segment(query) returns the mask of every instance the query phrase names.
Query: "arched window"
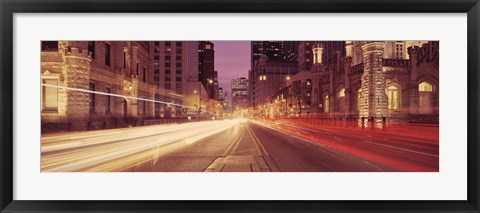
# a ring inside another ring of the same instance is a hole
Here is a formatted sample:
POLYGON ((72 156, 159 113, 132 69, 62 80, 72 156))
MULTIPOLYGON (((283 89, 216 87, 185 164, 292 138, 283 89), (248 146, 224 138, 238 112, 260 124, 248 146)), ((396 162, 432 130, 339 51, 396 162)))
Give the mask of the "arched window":
POLYGON ((433 85, 427 82, 422 82, 418 85, 419 95, 419 113, 422 114, 429 114, 433 112, 433 85))
POLYGON ((338 111, 340 112, 344 112, 345 110, 345 89, 343 88, 339 90, 337 94, 338 111))
POLYGON ((343 88, 339 90, 337 97, 340 97, 338 98, 343 97, 345 96, 345 89, 343 88))
POLYGON ((398 109, 399 107, 399 89, 397 86, 393 85, 392 85, 387 88, 388 104, 388 109, 398 109))
POLYGON ((433 90, 432 85, 430 83, 426 82, 421 82, 419 85, 419 92, 432 92, 433 90))
POLYGON ((324 103, 325 101, 324 105, 325 107, 324 108, 324 112, 327 113, 329 112, 329 96, 327 96, 329 95, 325 96, 324 103))

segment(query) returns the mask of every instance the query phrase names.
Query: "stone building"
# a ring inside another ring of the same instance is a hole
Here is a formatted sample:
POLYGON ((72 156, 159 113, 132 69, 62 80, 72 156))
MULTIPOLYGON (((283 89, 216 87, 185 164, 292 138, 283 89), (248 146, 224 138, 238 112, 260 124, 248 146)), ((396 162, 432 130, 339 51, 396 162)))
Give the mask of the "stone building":
MULTIPOLYGON (((179 87, 165 89, 165 85, 159 86, 163 82, 158 80, 160 76, 156 69, 152 45, 156 45, 151 41, 43 41, 41 55, 41 70, 42 94, 41 101, 42 131, 102 129, 106 128, 123 127, 131 125, 142 125, 142 120, 181 116, 195 98, 189 98, 190 93, 186 90, 179 90, 179 87)), ((187 78, 181 77, 182 84, 180 88, 188 87, 187 78)))
POLYGON ((278 89, 277 87, 279 83, 284 82, 291 76, 296 74, 298 72, 297 63, 288 61, 276 60, 269 60, 268 56, 262 55, 259 60, 259 61, 254 64, 254 69, 250 71, 249 76, 249 88, 251 91, 250 101, 251 99, 251 105, 255 108, 260 105, 262 105, 275 99, 275 96, 278 89))
POLYGON ((336 52, 337 60, 332 60, 335 64, 326 64, 325 58, 335 58, 325 56, 324 48, 325 42, 313 44, 314 62, 312 66, 312 102, 311 111, 324 115, 340 117, 346 119, 374 118, 377 127, 381 127, 382 119, 384 117, 400 121, 438 123, 439 89, 439 41, 424 42, 420 41, 345 41, 345 57, 341 57, 341 53, 336 52))

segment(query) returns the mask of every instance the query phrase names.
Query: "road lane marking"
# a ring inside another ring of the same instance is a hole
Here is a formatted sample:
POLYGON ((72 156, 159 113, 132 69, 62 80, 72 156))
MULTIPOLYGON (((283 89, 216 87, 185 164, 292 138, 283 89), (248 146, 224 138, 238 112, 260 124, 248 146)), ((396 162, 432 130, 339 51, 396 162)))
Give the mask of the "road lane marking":
POLYGON ((260 141, 256 135, 254 134, 253 130, 251 130, 247 125, 246 129, 247 128, 251 135, 252 135, 255 142, 259 144, 263 151, 266 155, 267 157, 271 156, 269 154, 262 143, 260 141))
POLYGON ((243 128, 241 128, 241 132, 237 138, 235 138, 235 139, 232 143, 223 154, 222 156, 227 156, 229 154, 233 153, 233 151, 237 148, 239 143, 244 135, 245 131, 245 129, 243 128))
POLYGON ((366 143, 373 144, 381 146, 388 147, 394 149, 400 150, 413 153, 424 155, 433 157, 437 157, 437 158, 440 156, 436 155, 427 153, 411 150, 398 147, 388 145, 384 144, 376 143, 371 141, 363 140, 362 141, 366 143))
POLYGON ((263 154, 259 147, 259 146, 256 141, 254 137, 251 132, 251 130, 247 127, 246 127, 250 135, 251 140, 252 138, 252 143, 254 144, 258 154, 260 155, 258 156, 263 156, 263 154))

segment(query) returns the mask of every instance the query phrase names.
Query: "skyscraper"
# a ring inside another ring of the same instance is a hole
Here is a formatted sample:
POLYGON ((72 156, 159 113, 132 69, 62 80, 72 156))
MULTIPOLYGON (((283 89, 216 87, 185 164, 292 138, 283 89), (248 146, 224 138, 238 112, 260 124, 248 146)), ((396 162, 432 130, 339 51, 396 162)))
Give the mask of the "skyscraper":
POLYGON ((207 91, 208 95, 208 98, 214 98, 215 96, 215 90, 213 85, 214 77, 214 45, 212 42, 208 41, 201 41, 199 42, 198 51, 198 77, 207 91))
POLYGON ((267 56, 270 60, 275 61, 280 60, 284 60, 284 42, 282 41, 252 41, 251 44, 251 68, 253 69, 255 62, 259 60, 261 55, 263 54, 267 56))

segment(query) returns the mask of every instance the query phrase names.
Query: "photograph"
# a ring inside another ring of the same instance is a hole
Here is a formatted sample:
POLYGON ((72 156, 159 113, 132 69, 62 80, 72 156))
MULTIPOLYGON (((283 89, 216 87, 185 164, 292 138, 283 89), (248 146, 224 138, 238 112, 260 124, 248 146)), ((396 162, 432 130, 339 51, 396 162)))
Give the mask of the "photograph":
POLYGON ((212 40, 208 41, 124 40, 41 40, 40 84, 41 110, 40 171, 44 173, 57 172, 434 172, 439 173, 439 92, 439 56, 440 40, 401 40, 299 41, 212 40))

